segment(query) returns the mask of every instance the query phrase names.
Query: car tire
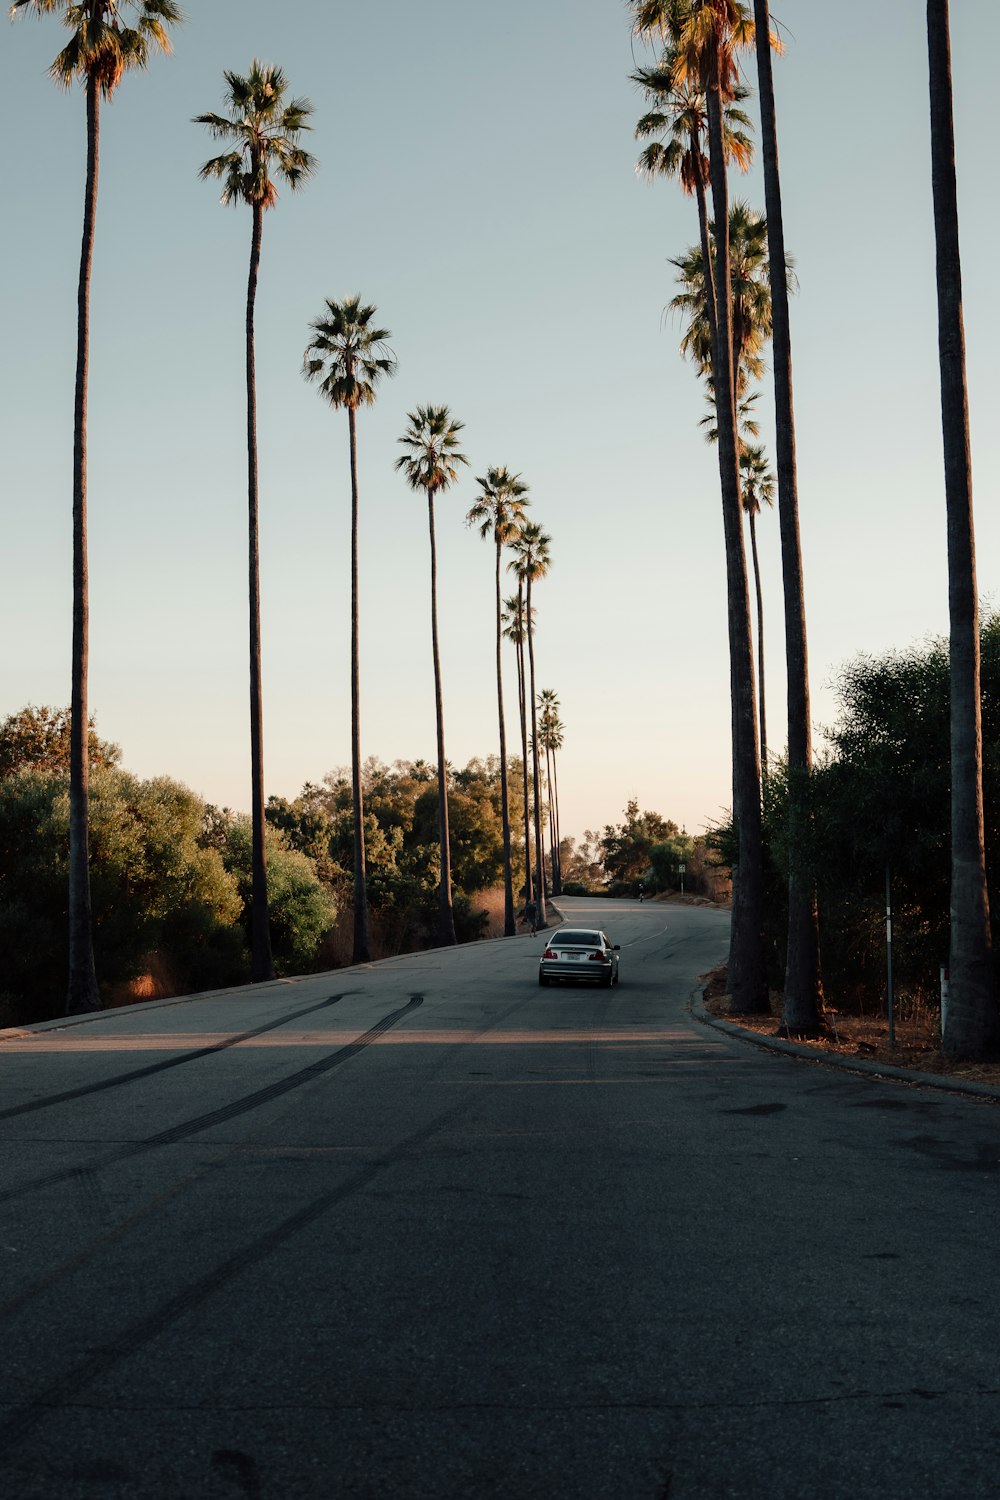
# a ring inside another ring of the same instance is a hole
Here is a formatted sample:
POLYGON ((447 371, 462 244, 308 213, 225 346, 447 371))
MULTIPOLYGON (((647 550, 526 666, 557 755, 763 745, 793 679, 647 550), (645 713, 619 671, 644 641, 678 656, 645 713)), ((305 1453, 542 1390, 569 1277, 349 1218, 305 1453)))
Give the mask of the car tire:
POLYGON ((538 983, 540 987, 547 987, 549 984, 549 980, 548 976, 543 975, 540 973, 538 977, 538 983))
POLYGON ((600 983, 601 987, 610 988, 613 982, 613 974, 609 974, 606 976, 601 976, 600 983))

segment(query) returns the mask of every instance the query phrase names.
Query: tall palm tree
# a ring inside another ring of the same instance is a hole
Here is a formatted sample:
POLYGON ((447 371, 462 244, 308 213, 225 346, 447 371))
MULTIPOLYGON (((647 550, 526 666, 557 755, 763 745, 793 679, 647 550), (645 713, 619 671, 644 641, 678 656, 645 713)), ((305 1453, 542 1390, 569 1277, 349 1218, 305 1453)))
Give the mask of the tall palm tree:
MULTIPOLYGON (((689 0, 676 45, 676 74, 679 81, 691 81, 705 93, 713 212, 717 228, 714 281, 717 316, 712 355, 719 432, 718 451, 727 569, 727 607, 731 678, 733 750, 733 819, 736 841, 728 980, 731 1006, 737 1013, 768 1010, 763 943, 763 890, 761 792, 749 595, 740 503, 729 235, 729 206, 724 110, 739 86, 737 52, 753 42, 753 22, 741 0, 689 0)), ((669 0, 633 0, 636 29, 646 35, 669 0)))
POLYGON ((531 811, 528 777, 528 752, 526 679, 524 650, 527 633, 524 597, 524 581, 518 578, 518 593, 504 600, 504 634, 515 645, 519 702, 519 714, 522 754, 522 774, 525 868, 524 894, 526 903, 532 899, 533 887, 530 831, 531 811))
POLYGON ((304 355, 303 370, 307 379, 320 382, 320 391, 334 409, 346 409, 348 416, 351 487, 351 667, 353 815, 354 827, 354 928, 352 962, 358 964, 372 961, 367 895, 360 735, 359 616, 358 589, 358 497, 356 415, 359 407, 374 405, 378 383, 396 372, 396 360, 388 345, 389 331, 372 325, 377 311, 373 305, 362 305, 359 294, 338 303, 327 298, 326 313, 311 322, 313 337, 304 355))
POLYGON ((528 523, 522 529, 514 545, 515 556, 511 566, 525 586, 525 608, 529 663, 534 815, 535 867, 535 895, 539 928, 546 925, 544 855, 541 835, 539 745, 537 710, 532 593, 533 584, 545 576, 551 565, 550 547, 551 538, 538 523, 528 523))
MULTIPOLYGON (((765 216, 741 200, 730 205, 729 234, 731 277, 731 312, 738 427, 744 418, 749 381, 760 378, 765 370, 762 352, 771 335, 771 292, 765 216)), ((709 384, 715 415, 714 429, 708 434, 713 442, 718 440, 718 417, 712 368, 711 279, 705 280, 703 257, 697 245, 669 262, 678 270, 679 291, 667 306, 669 311, 679 313, 687 320, 680 351, 693 360, 709 384)), ((709 226, 709 243, 714 251, 717 236, 714 221, 709 226)), ((786 280, 793 280, 791 263, 786 261, 786 280)))
POLYGON ((86 103, 87 157, 83 231, 77 294, 77 349, 74 406, 73 513, 73 595, 69 849, 69 968, 66 1010, 68 1015, 100 1009, 93 945, 89 860, 89 773, 88 740, 89 592, 87 513, 87 463, 90 296, 99 176, 100 108, 102 100, 110 100, 127 72, 145 69, 152 51, 171 52, 168 28, 180 22, 182 13, 172 0, 14 0, 9 9, 12 20, 21 12, 58 13, 71 36, 48 70, 56 83, 67 89, 78 79, 84 87, 86 103))
POLYGON ((504 931, 507 937, 516 933, 513 893, 507 757, 502 672, 503 606, 501 583, 502 548, 513 541, 526 522, 525 511, 528 504, 528 486, 505 468, 493 467, 476 480, 482 492, 466 516, 467 525, 478 526, 482 538, 492 537, 495 547, 496 665, 500 750, 501 792, 504 859, 504 931))
POLYGON ((545 751, 550 792, 549 806, 551 823, 550 836, 550 846, 552 850, 552 882, 554 895, 561 895, 561 846, 556 757, 557 751, 562 748, 564 741, 564 727, 559 715, 559 700, 554 690, 541 690, 539 697, 539 707, 541 711, 540 730, 545 751))
POLYGON ((246 360, 249 550, 249 605, 252 837, 251 977, 254 983, 274 978, 270 936, 265 845, 258 521, 259 507, 254 321, 264 213, 275 205, 279 196, 272 173, 295 190, 315 171, 316 161, 298 142, 302 132, 312 128, 307 121, 313 106, 304 98, 285 99, 287 78, 280 68, 254 60, 247 77, 226 70, 225 114, 207 113, 195 117, 195 123, 204 124, 213 138, 227 143, 229 149, 201 166, 201 179, 219 178, 223 182, 222 203, 231 207, 246 202, 252 210, 252 232, 246 308, 246 360))
MULTIPOLYGON (((714 330, 716 316, 706 188, 709 180, 709 160, 706 154, 707 111, 704 92, 694 81, 677 77, 677 46, 688 11, 687 0, 674 0, 668 9, 670 44, 655 67, 637 69, 631 80, 640 86, 652 107, 640 118, 635 131, 636 139, 649 141, 638 158, 637 171, 650 179, 661 176, 678 179, 684 193, 696 197, 701 250, 708 294, 707 312, 710 329, 714 330)), ((750 91, 735 84, 732 102, 724 107, 724 139, 728 160, 745 173, 750 167, 753 151, 749 118, 738 106, 750 91)))
POLYGON ((743 509, 748 518, 751 541, 751 551, 757 611, 757 643, 761 769, 764 780, 767 776, 767 748, 763 603, 756 530, 756 520, 763 505, 773 506, 777 479, 770 468, 764 447, 760 444, 748 444, 741 439, 740 465, 741 469, 741 492, 743 509))
POLYGON ((439 892, 440 940, 443 945, 454 945, 457 941, 452 900, 446 764, 437 615, 437 574, 434 499, 458 479, 458 465, 469 463, 459 447, 459 435, 465 424, 452 418, 447 406, 428 405, 408 414, 409 429, 398 440, 408 451, 397 460, 395 467, 403 472, 412 490, 423 490, 427 497, 431 560, 431 599, 432 637, 437 735, 440 861, 440 887, 439 892))
POLYGON ((956 179, 948 0, 927 0, 933 205, 935 231, 939 353, 947 519, 950 637, 951 859, 950 993, 942 1047, 951 1058, 979 1058, 1000 1036, 994 985, 984 842, 979 634, 972 487, 956 179))
MULTIPOLYGON (((815 881, 800 850, 810 815, 809 781, 812 774, 811 721, 805 600, 799 521, 788 288, 776 273, 772 285, 772 353, 775 395, 778 518, 781 547, 787 689, 787 746, 789 777, 789 850, 788 924, 783 1011, 783 1028, 793 1034, 815 1033, 819 1029, 822 994, 815 881)), ((779 49, 770 24, 768 0, 754 0, 755 32, 761 126, 762 157, 770 267, 786 264, 771 53, 779 49)))
MULTIPOLYGON (((763 606, 755 522, 761 503, 772 504, 773 482, 762 446, 747 441, 759 433, 754 411, 757 393, 749 388, 751 380, 759 378, 764 372, 763 350, 771 334, 771 288, 765 216, 740 201, 730 207, 730 233, 733 335, 737 404, 738 442, 743 512, 749 516, 757 618, 758 704, 762 779, 767 775, 767 747, 763 637, 763 606)), ((709 291, 704 272, 704 263, 698 247, 671 261, 678 269, 681 289, 668 306, 687 318, 680 350, 694 359, 708 385, 709 413, 702 421, 710 441, 718 441, 718 416, 711 363, 712 355, 709 291)), ((710 244, 715 245, 715 224, 710 225, 710 244)), ((786 268, 786 283, 792 276, 790 262, 786 268)))

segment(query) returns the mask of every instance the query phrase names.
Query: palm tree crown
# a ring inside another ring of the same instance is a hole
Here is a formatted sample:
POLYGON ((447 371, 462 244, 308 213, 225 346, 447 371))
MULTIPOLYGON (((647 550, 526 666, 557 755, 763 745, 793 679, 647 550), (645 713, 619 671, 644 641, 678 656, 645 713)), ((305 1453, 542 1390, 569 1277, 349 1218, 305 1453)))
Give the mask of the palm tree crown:
POLYGON ((514 556, 508 568, 525 582, 539 580, 547 574, 551 565, 551 558, 549 550, 551 543, 551 536, 545 532, 539 523, 528 522, 519 532, 513 543, 514 556))
POLYGON ((448 407, 427 405, 407 414, 409 428, 397 441, 410 451, 396 460, 395 468, 403 472, 410 487, 415 490, 423 489, 430 497, 458 480, 458 465, 469 461, 459 448, 459 435, 465 424, 452 418, 448 407))
MULTIPOLYGON (((637 162, 637 172, 648 177, 677 177, 684 192, 690 195, 697 191, 699 181, 707 183, 709 166, 704 147, 707 129, 707 109, 704 91, 692 82, 678 80, 676 72, 676 51, 668 47, 657 66, 639 69, 630 76, 642 89, 652 106, 637 122, 635 133, 636 139, 648 141, 637 162)), ((733 102, 723 110, 727 159, 744 172, 750 168, 754 145, 748 133, 751 127, 749 116, 736 106, 749 96, 749 90, 739 85, 734 91, 733 102)))
POLYGON ((182 11, 172 0, 98 0, 97 4, 74 3, 70 0, 11 0, 10 13, 12 20, 20 12, 33 12, 40 15, 61 10, 63 23, 72 33, 70 40, 56 58, 49 71, 55 81, 68 88, 77 79, 94 79, 104 97, 110 98, 126 72, 146 68, 152 47, 169 54, 172 47, 166 29, 183 21, 182 11), (134 25, 126 25, 125 9, 135 12, 134 25))
POLYGON ((326 299, 327 313, 311 322, 313 337, 305 353, 302 369, 307 379, 320 381, 320 390, 334 409, 356 409, 374 404, 377 386, 382 378, 395 374, 397 362, 388 344, 389 330, 370 326, 377 310, 373 305, 362 305, 359 294, 340 303, 326 299))
POLYGON ((206 162, 199 173, 203 179, 217 177, 223 180, 222 202, 228 206, 243 202, 271 209, 279 197, 270 173, 274 171, 294 190, 316 170, 316 160, 298 144, 301 132, 312 128, 307 121, 313 107, 305 97, 284 101, 288 80, 280 67, 254 60, 246 77, 227 70, 224 74, 227 86, 225 102, 230 114, 207 113, 195 117, 195 123, 204 124, 216 139, 232 142, 232 149, 206 162))
POLYGON ((482 492, 468 512, 466 519, 467 525, 478 527, 481 536, 485 539, 491 536, 498 547, 512 544, 525 523, 525 509, 529 505, 527 485, 521 481, 520 475, 513 475, 504 467, 490 467, 485 476, 475 479, 482 492))
MULTIPOLYGON (((729 227, 734 344, 738 396, 745 390, 747 377, 758 378, 764 372, 760 352, 771 333, 771 298, 767 244, 767 222, 763 214, 738 200, 730 206, 729 227)), ((681 344, 681 352, 694 360, 702 374, 710 373, 712 351, 708 293, 701 248, 696 246, 670 261, 677 269, 681 289, 668 305, 670 311, 681 313, 688 320, 681 344)), ((710 225, 711 242, 714 248, 716 225, 710 225)))
POLYGON ((743 509, 748 515, 757 516, 763 506, 773 506, 776 493, 776 477, 769 464, 765 448, 762 444, 750 444, 742 443, 740 459, 741 481, 741 494, 743 509))

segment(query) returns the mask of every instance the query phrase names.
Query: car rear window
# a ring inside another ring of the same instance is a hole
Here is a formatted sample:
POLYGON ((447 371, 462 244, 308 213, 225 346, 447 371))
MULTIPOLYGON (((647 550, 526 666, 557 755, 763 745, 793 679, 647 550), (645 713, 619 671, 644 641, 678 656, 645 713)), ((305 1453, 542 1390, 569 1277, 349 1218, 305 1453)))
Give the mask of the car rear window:
POLYGON ((600 946, 601 942, 599 933, 588 931, 565 930, 557 933, 552 940, 552 946, 600 946))

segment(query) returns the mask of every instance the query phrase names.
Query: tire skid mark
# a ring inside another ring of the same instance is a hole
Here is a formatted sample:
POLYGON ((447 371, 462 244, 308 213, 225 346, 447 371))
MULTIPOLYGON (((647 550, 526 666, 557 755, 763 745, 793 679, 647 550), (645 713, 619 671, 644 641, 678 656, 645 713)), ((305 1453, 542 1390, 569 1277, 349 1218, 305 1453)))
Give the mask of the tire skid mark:
MULTIPOLYGON (((78 1398, 83 1388, 107 1374, 116 1364, 135 1353, 213 1295, 242 1272, 263 1262, 271 1253, 423 1145, 469 1106, 465 1101, 445 1111, 337 1187, 329 1190, 236 1252, 211 1271, 163 1302, 145 1317, 137 1320, 14 1410, 0 1424, 0 1455, 9 1451, 70 1397, 78 1398)), ((412 1003, 393 1015, 399 1017, 411 1010, 412 1003)))
POLYGON ((337 994, 260 1026, 204 1047, 188 1051, 180 1055, 119 1074, 109 1079, 81 1086, 0 1110, 0 1121, 19 1116, 110 1089, 135 1080, 157 1074, 209 1055, 215 1054, 274 1030, 311 1013, 328 1008, 345 998, 345 994, 337 994))
MULTIPOLYGON (((248 1113, 322 1076, 350 1060, 423 1003, 423 995, 415 994, 407 1004, 390 1013, 354 1041, 288 1076, 216 1109, 139 1141, 126 1144, 98 1161, 96 1165, 102 1169, 136 1157, 158 1147, 175 1144, 248 1113)), ((0 1205, 27 1194, 78 1177, 81 1169, 74 1166, 60 1169, 0 1191, 0 1205)))

